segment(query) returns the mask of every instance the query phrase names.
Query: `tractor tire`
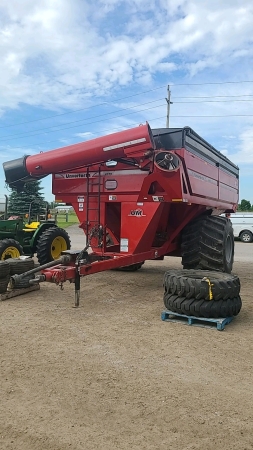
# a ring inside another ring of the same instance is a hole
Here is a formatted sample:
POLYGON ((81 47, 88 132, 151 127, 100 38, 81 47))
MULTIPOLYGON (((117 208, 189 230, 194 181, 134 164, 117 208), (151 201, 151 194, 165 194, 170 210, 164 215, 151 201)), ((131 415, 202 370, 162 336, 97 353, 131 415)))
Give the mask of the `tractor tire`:
POLYGON ((141 268, 145 261, 144 262, 133 264, 128 266, 120 267, 115 269, 111 269, 113 270, 129 272, 134 272, 140 269, 141 269, 141 268))
POLYGON ((182 263, 184 269, 201 269, 214 270, 222 272, 231 273, 234 259, 234 238, 232 224, 230 220, 225 217, 215 216, 201 216, 188 224, 184 229, 182 233, 182 241, 181 245, 182 263))
POLYGON ((203 299, 197 300, 194 298, 187 299, 184 297, 179 296, 168 293, 165 293, 164 298, 164 303, 166 308, 171 311, 176 313, 183 314, 189 316, 201 317, 206 318, 224 318, 238 315, 241 309, 242 304, 240 296, 239 296, 225 300, 211 301, 207 301, 203 299))
POLYGON ((193 270, 186 270, 171 270, 166 272, 164 278, 164 283, 165 291, 171 294, 188 299, 193 298, 197 300, 203 299, 204 300, 210 300, 211 295, 211 299, 217 301, 222 300, 226 300, 230 298, 238 297, 240 292, 240 280, 238 276, 230 274, 227 274, 215 271, 193 270))
POLYGON ((55 260, 61 256, 62 251, 69 250, 71 245, 69 235, 64 229, 56 227, 52 227, 43 232, 38 241, 37 246, 37 257, 40 265, 42 265, 55 260))
POLYGON ((21 274, 30 270, 34 268, 34 260, 30 258, 24 259, 15 258, 7 259, 10 266, 10 275, 21 274))
POLYGON ((10 275, 10 266, 8 262, 9 261, 0 261, 0 278, 1 280, 4 279, 10 275))
POLYGON ((0 260, 6 260, 10 258, 17 258, 22 255, 23 255, 23 249, 19 242, 13 239, 8 239, 8 238, 0 241, 0 260))
POLYGON ((0 279, 0 294, 5 293, 7 290, 8 285, 10 277, 9 275, 4 278, 6 279, 0 279))

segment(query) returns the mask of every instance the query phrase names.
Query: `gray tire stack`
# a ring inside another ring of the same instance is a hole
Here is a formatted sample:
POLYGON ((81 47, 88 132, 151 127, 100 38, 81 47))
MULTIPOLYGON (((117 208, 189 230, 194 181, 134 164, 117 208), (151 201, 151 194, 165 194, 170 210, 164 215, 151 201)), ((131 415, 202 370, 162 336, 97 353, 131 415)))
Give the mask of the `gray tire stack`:
POLYGON ((164 303, 166 308, 173 312, 190 316, 209 318, 221 318, 235 316, 240 312, 242 304, 240 296, 240 281, 238 276, 231 274, 222 273, 217 271, 195 270, 190 270, 185 269, 181 270, 171 270, 166 272, 164 278, 164 286, 165 290, 164 297, 164 303))
MULTIPOLYGON (((11 276, 17 274, 21 274, 30 270, 34 268, 34 263, 33 259, 29 258, 25 259, 15 258, 10 258, 4 261, 0 261, 0 294, 5 293, 7 289, 11 276)), ((18 283, 15 284, 15 289, 26 288, 31 286, 30 280, 34 278, 34 274, 25 277, 18 283)))
POLYGON ((0 261, 0 294, 5 293, 7 290, 8 285, 10 278, 10 266, 8 262, 6 261, 0 261))
MULTIPOLYGON (((34 268, 34 260, 30 258, 24 259, 15 258, 11 258, 7 260, 10 267, 10 276, 17 274, 21 274, 26 272, 34 268)), ((34 274, 24 277, 19 283, 15 283, 15 289, 26 288, 31 286, 30 281, 30 280, 34 278, 34 274)))

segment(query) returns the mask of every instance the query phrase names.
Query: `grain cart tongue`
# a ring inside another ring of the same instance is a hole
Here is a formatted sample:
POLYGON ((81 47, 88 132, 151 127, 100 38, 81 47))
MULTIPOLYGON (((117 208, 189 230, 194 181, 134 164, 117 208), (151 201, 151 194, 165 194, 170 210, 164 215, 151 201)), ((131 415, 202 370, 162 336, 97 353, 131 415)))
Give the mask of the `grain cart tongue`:
POLYGON ((235 212, 238 201, 238 168, 228 159, 194 132, 191 128, 171 129, 162 128, 153 130, 146 124, 138 127, 66 147, 4 163, 6 181, 10 186, 19 188, 24 183, 52 174, 52 186, 56 199, 73 206, 86 236, 83 247, 79 252, 71 251, 62 252, 69 257, 55 266, 42 269, 37 281, 47 281, 60 284, 68 280, 75 283, 76 297, 76 306, 79 302, 80 277, 110 269, 116 269, 132 271, 140 269, 145 260, 160 260, 167 256, 182 256, 183 268, 216 270, 231 273, 234 254, 234 243, 232 226, 228 219, 219 214, 235 212))

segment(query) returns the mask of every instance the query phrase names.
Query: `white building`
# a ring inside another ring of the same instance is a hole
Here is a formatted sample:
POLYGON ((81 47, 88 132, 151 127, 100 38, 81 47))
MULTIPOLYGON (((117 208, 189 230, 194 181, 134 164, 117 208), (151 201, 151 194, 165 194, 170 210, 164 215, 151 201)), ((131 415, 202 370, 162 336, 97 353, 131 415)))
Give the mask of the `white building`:
POLYGON ((5 211, 5 199, 4 197, 0 197, 0 213, 6 212, 5 211))
POLYGON ((55 208, 55 212, 58 213, 66 213, 73 212, 74 210, 72 206, 62 205, 60 206, 56 206, 55 208))

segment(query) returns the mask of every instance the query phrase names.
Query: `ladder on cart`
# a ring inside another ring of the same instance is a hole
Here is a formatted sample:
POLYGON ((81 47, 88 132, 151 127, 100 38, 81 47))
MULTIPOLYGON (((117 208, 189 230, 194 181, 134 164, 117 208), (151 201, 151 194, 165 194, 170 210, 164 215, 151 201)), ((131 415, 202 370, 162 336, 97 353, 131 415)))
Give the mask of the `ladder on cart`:
POLYGON ((102 243, 103 235, 101 225, 101 168, 99 166, 98 175, 97 177, 91 177, 89 168, 87 168, 86 175, 87 184, 86 191, 86 244, 87 245, 89 239, 92 233, 97 233, 98 241, 98 247, 100 247, 102 243))

